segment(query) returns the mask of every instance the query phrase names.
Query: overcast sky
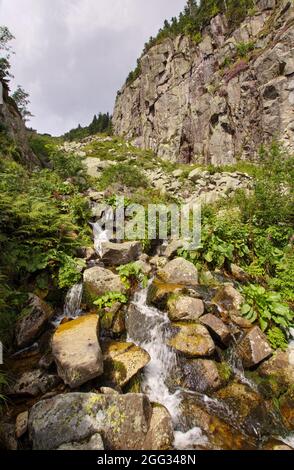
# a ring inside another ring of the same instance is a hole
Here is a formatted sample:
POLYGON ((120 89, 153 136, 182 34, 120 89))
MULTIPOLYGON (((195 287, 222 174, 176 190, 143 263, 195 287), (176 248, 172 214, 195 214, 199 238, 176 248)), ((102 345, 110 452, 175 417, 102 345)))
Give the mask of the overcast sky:
POLYGON ((127 75, 135 65, 137 57, 141 54, 144 44, 151 35, 155 35, 165 19, 179 15, 187 0, 0 0, 0 25, 7 25, 16 38, 13 44, 16 54, 12 60, 14 79, 13 86, 20 83, 30 94, 31 103, 30 110, 35 115, 30 124, 39 131, 59 135, 80 123, 84 125, 89 123, 96 112, 112 112, 117 90, 121 87, 127 75))

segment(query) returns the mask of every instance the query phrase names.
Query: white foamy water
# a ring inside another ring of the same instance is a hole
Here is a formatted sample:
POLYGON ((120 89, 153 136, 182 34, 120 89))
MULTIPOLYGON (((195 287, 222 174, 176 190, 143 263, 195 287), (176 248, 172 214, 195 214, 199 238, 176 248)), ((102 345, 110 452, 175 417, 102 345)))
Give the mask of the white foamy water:
POLYGON ((83 284, 79 283, 70 288, 67 293, 64 304, 63 313, 58 315, 53 318, 52 323, 55 327, 59 326, 63 319, 67 318, 71 318, 71 319, 79 317, 82 313, 81 306, 82 297, 83 293, 83 284))
POLYGON ((107 223, 111 220, 112 220, 112 216, 113 216, 111 211, 106 211, 105 214, 104 218, 92 224, 94 241, 94 248, 97 254, 102 258, 103 254, 103 243, 104 243, 109 241, 109 233, 107 228, 103 229, 103 224, 107 227, 107 223))
MULTIPOLYGON (((130 325, 128 340, 138 345, 148 352, 151 358, 150 363, 145 367, 142 385, 142 391, 148 395, 150 401, 162 404, 169 412, 172 418, 175 429, 181 418, 181 411, 180 406, 182 399, 180 390, 173 393, 170 392, 167 384, 169 377, 171 377, 177 366, 177 357, 175 352, 165 344, 168 336, 168 326, 170 322, 166 313, 164 313, 153 307, 148 306, 146 302, 148 288, 137 293, 133 303, 135 307, 139 312, 140 318, 136 325, 130 325)), ((193 428, 186 433, 175 431, 175 439, 174 446, 179 449, 190 449, 207 441, 199 428, 193 428)))

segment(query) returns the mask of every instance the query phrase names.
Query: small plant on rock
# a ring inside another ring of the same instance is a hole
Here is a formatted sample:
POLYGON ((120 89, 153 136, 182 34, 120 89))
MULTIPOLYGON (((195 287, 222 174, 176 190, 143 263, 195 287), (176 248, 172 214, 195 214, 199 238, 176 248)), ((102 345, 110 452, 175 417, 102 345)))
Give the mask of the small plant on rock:
POLYGON ((94 301, 94 305, 96 305, 100 311, 106 308, 110 308, 112 307, 114 303, 118 302, 122 304, 127 304, 128 300, 127 296, 121 293, 117 292, 108 292, 94 301))

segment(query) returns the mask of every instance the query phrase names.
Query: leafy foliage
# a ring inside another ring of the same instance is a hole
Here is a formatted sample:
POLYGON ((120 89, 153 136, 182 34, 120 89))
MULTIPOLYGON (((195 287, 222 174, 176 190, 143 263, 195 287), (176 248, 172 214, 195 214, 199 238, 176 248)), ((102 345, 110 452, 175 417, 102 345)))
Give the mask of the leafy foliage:
POLYGON ((127 304, 128 300, 127 296, 121 293, 117 292, 109 292, 100 297, 96 300, 94 301, 94 305, 95 305, 101 310, 105 308, 110 308, 112 307, 114 303, 118 302, 122 304, 127 304))
POLYGON ((236 48, 238 56, 241 58, 243 58, 247 56, 249 52, 253 51, 255 47, 255 43, 252 41, 248 41, 250 42, 241 42, 236 44, 236 48))
POLYGON ((24 90, 22 86, 18 85, 17 89, 16 89, 12 95, 12 98, 15 102, 22 117, 25 122, 29 120, 33 116, 31 112, 29 111, 28 107, 30 103, 29 98, 29 94, 24 90))
POLYGON ((134 262, 118 267, 117 269, 122 281, 128 289, 129 287, 130 289, 130 282, 135 280, 143 284, 144 288, 146 286, 148 281, 147 277, 143 274, 140 265, 134 262))
POLYGON ((13 52, 10 43, 14 38, 12 34, 6 26, 0 26, 0 55, 1 53, 0 62, 0 79, 7 82, 12 76, 10 72, 11 65, 10 64, 10 59, 13 52))
MULTIPOLYGON (((270 337, 273 343, 275 338, 281 340, 282 336, 281 335, 283 331, 286 332, 289 328, 293 326, 294 316, 293 312, 291 312, 287 304, 283 302, 280 294, 276 292, 266 290, 263 286, 251 284, 242 288, 242 291, 245 297, 246 301, 242 308, 241 312, 246 319, 253 323, 258 321, 261 328, 264 332, 271 328, 278 327, 281 334, 278 335, 276 330, 271 329, 270 337)), ((285 334, 284 336, 284 342, 285 340, 285 334)))

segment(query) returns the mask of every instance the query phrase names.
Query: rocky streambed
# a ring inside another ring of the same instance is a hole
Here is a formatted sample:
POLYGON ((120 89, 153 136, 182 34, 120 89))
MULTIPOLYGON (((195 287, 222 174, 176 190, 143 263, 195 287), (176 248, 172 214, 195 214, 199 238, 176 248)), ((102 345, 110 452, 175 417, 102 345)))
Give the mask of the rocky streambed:
POLYGON ((294 373, 293 350, 273 352, 265 336, 257 326, 253 326, 240 315, 240 308, 243 302, 232 273, 210 273, 209 282, 200 282, 197 270, 193 264, 177 256, 173 241, 157 247, 157 252, 149 255, 143 254, 140 242, 113 243, 103 240, 103 231, 96 235, 95 246, 101 237, 100 254, 91 249, 85 250, 86 268, 83 274, 83 282, 73 287, 67 294, 63 311, 54 312, 45 301, 35 295, 30 296, 25 314, 20 316, 15 332, 16 352, 8 359, 9 383, 6 392, 9 398, 2 419, 0 434, 3 447, 13 449, 148 449, 152 450, 179 449, 291 449, 293 426, 293 393, 294 373), (144 287, 137 282, 125 283, 115 267, 131 261, 138 264, 141 273, 150 278, 144 287), (93 302, 98 298, 111 292, 116 292, 117 300, 99 309, 93 302))

